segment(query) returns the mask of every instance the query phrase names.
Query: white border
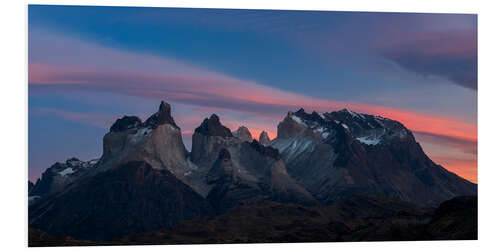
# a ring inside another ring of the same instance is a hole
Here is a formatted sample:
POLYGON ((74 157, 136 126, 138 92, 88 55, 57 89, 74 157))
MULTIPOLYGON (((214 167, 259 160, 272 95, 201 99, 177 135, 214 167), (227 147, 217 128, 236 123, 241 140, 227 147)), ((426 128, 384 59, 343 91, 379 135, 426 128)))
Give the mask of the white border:
MULTIPOLYGON (((334 247, 344 249, 436 249, 471 249, 480 247, 489 248, 498 245, 496 241, 498 232, 500 207, 497 196, 499 174, 498 151, 500 139, 499 134, 499 82, 497 77, 500 39, 498 29, 498 10, 492 0, 491 4, 466 1, 431 0, 427 1, 361 1, 357 0, 345 1, 320 1, 316 0, 298 1, 224 1, 220 0, 202 1, 167 1, 149 0, 67 1, 60 0, 44 1, 21 1, 16 0, 2 4, 1 15, 2 47, 1 96, 2 117, 0 130, 2 143, 1 153, 0 190, 1 207, 0 216, 0 244, 8 249, 25 247, 27 235, 26 221, 27 157, 27 24, 27 4, 105 5, 110 6, 147 6, 225 8, 270 9, 327 10, 403 12, 460 13, 478 13, 479 31, 479 181, 479 241, 388 242, 366 243, 329 243, 281 244, 215 245, 166 246, 152 246, 148 248, 191 249, 243 249, 260 248, 301 249, 309 247, 325 249, 334 247)), ((109 247, 113 249, 143 249, 144 245, 136 247, 109 247)))

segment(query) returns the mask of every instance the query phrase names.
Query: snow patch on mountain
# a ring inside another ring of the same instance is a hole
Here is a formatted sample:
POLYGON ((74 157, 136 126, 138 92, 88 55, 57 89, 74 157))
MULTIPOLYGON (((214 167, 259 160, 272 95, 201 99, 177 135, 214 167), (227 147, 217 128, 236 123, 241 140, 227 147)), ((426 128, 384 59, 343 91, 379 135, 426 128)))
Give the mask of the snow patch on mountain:
POLYGON ((76 159, 69 159, 71 160, 67 160, 67 164, 73 167, 79 166, 82 162, 76 159))
POLYGON ((83 165, 83 167, 90 167, 94 166, 98 163, 99 159, 94 159, 87 162, 84 162, 83 165))
POLYGON ((357 113, 353 111, 352 111, 349 109, 345 109, 345 111, 349 113, 351 116, 361 118, 361 116, 357 113))
POLYGON ((69 167, 65 169, 64 170, 59 172, 59 175, 64 176, 71 174, 75 172, 73 169, 74 168, 69 167))
POLYGON ((312 152, 315 148, 312 140, 306 139, 301 139, 295 138, 293 139, 279 139, 272 142, 270 146, 278 150, 281 154, 285 154, 292 158, 301 154, 305 152, 312 152))
POLYGON ((290 116, 293 120, 299 124, 304 125, 306 125, 307 126, 305 122, 300 118, 297 116, 294 115, 290 116))
POLYGON ((357 137, 359 138, 355 138, 359 141, 364 144, 369 145, 376 145, 380 143, 380 138, 361 137, 357 137))
POLYGON ((322 133, 326 131, 328 129, 324 127, 319 127, 314 130, 314 131, 318 133, 322 133))
POLYGON ((41 198, 41 196, 35 195, 34 196, 30 196, 28 197, 28 201, 31 202, 37 199, 41 198))
POLYGON ((34 196, 29 196, 28 199, 28 205, 34 204, 37 201, 42 198, 41 196, 37 195, 32 195, 34 196))

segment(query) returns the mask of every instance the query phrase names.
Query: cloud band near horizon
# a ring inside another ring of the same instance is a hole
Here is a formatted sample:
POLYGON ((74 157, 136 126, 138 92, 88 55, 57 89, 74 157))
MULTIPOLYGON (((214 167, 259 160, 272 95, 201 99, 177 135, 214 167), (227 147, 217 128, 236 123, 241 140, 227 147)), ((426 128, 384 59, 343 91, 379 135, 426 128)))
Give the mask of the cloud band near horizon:
MULTIPOLYGON (((242 121, 232 117, 223 117, 224 123, 233 130, 241 125, 247 125, 255 138, 260 131, 265 130, 274 138, 277 124, 287 112, 303 108, 308 111, 327 112, 347 108, 363 113, 378 115, 399 121, 415 133, 416 137, 428 143, 456 149, 468 155, 473 155, 472 159, 460 159, 442 155, 437 151, 428 152, 432 158, 440 159, 442 163, 456 165, 461 172, 468 166, 467 173, 469 180, 476 181, 477 163, 473 158, 477 156, 477 124, 464 122, 458 117, 445 117, 411 110, 357 102, 349 102, 308 96, 279 88, 271 87, 251 80, 241 79, 217 72, 192 66, 175 59, 136 53, 99 46, 70 38, 36 34, 31 36, 42 40, 30 41, 28 75, 30 96, 52 93, 108 93, 143 98, 149 100, 164 100, 192 107, 209 112, 227 112, 260 118, 252 121, 242 121)), ((433 65, 429 64, 430 56, 438 52, 422 48, 410 42, 402 41, 385 55, 390 59, 409 69, 422 74, 440 74, 452 78, 457 75, 454 66, 450 67, 449 74, 441 72, 432 72, 433 65), (422 57, 418 65, 401 57, 401 51, 410 51, 422 57)), ((67 110, 47 109, 38 109, 37 113, 50 113, 72 120, 87 123, 94 117, 109 119, 109 115, 81 113, 67 110)), ((452 57, 463 50, 457 45, 455 49, 439 50, 443 58, 452 57)), ((188 138, 197 123, 192 117, 182 136, 188 138)), ((436 42, 436 38, 430 37, 427 43, 431 45, 436 42)), ((101 123, 93 121, 92 126, 106 127, 101 123)), ((463 83, 470 89, 475 87, 467 82, 463 83)), ((461 58, 470 59, 470 54, 466 53, 461 58)), ((200 123, 203 117, 196 117, 200 123)), ((471 51, 468 47, 464 51, 471 51)))

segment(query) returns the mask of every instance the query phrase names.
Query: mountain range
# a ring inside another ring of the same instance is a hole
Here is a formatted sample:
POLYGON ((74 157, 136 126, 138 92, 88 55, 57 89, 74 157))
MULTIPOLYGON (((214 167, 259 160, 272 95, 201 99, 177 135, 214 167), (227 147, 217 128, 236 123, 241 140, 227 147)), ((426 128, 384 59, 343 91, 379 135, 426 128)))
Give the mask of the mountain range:
MULTIPOLYGON (((181 131, 171 114, 171 105, 162 101, 157 112, 144 121, 135 116, 125 116, 115 121, 103 139, 103 155, 98 159, 87 161, 71 158, 64 163, 56 163, 47 169, 34 184, 29 182, 29 198, 28 221, 31 233, 43 232, 54 237, 69 237, 86 242, 146 244, 144 237, 152 243, 240 242, 242 238, 234 237, 236 226, 231 220, 237 220, 241 211, 252 213, 262 212, 272 232, 243 242, 284 242, 287 238, 280 234, 280 226, 294 228, 301 223, 308 223, 333 232, 320 239, 307 229, 309 238, 295 235, 289 241, 327 241, 364 240, 445 239, 454 237, 438 230, 431 233, 434 212, 445 218, 454 211, 438 212, 446 201, 461 196, 477 196, 477 185, 464 179, 433 162, 424 152, 410 130, 397 121, 377 116, 357 113, 348 109, 320 114, 316 112, 308 113, 301 109, 295 112, 289 112, 279 124, 277 137, 272 141, 264 130, 256 141, 244 125, 233 131, 223 125, 219 117, 214 114, 204 119, 194 131, 191 151, 187 150, 182 140, 181 131), (369 217, 398 218, 402 214, 408 214, 408 221, 420 221, 414 234, 407 231, 400 237, 392 233, 376 234, 377 227, 367 229, 373 237, 358 237, 362 218, 369 217), (170 235, 182 234, 181 240, 160 240, 165 231, 170 235), (290 225, 296 217, 307 218, 295 225, 290 225), (226 233, 219 232, 221 223, 228 226, 226 233), (280 235, 274 241, 268 235, 280 235), (345 213, 358 213, 349 217, 345 213)), ((467 222, 468 232, 474 229, 473 222, 467 222)), ((461 215, 452 217, 454 221, 463 222, 461 215)), ((470 198, 460 198, 475 206, 470 198)), ((252 223, 249 231, 260 228, 252 223)), ((475 237, 473 232, 461 238, 475 237)))

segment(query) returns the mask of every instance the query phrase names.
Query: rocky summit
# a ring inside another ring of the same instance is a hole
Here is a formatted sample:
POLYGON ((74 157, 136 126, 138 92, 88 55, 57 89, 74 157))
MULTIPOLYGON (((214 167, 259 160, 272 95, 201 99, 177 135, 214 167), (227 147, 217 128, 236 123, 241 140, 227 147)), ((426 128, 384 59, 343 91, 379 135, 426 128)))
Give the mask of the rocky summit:
POLYGON ((115 121, 103 138, 103 153, 99 159, 84 161, 74 158, 51 165, 35 183, 29 183, 29 230, 52 240, 72 239, 73 244, 94 243, 141 243, 139 234, 162 238, 151 239, 151 243, 202 243, 205 235, 216 242, 277 242, 293 236, 297 241, 332 240, 388 240, 454 238, 447 232, 446 221, 452 221, 465 232, 454 236, 461 239, 474 237, 474 220, 461 220, 478 210, 463 208, 473 203, 474 198, 453 199, 460 196, 474 197, 477 193, 477 185, 462 178, 433 162, 425 153, 410 131, 400 122, 377 116, 358 113, 347 109, 320 114, 316 112, 308 113, 303 109, 288 113, 278 125, 277 137, 272 141, 264 130, 257 140, 253 140, 248 128, 242 126, 232 133, 216 114, 203 119, 193 133, 191 153, 185 148, 180 129, 171 114, 171 105, 162 101, 158 110, 143 122, 137 116, 123 116, 115 121), (266 234, 250 240, 246 232, 221 230, 221 225, 237 228, 242 213, 248 213, 257 220, 244 224, 251 233, 253 229, 266 230, 266 234), (411 227, 401 224, 403 235, 399 238, 391 233, 378 234, 379 230, 392 230, 389 223, 418 223, 411 227), (375 220, 376 226, 364 223, 365 215, 375 220), (176 238, 165 238, 163 231, 176 238), (460 213, 452 211, 455 207, 464 211, 460 213))
POLYGON ((241 126, 237 129, 237 130, 233 132, 233 134, 234 136, 239 138, 240 140, 245 141, 251 142, 252 140, 252 136, 250 132, 247 127, 241 126))
POLYGON ((396 121, 376 116, 357 113, 347 109, 321 114, 314 112, 310 114, 301 109, 295 112, 290 112, 278 126, 278 137, 269 144, 278 150, 285 160, 285 164, 290 175, 302 185, 322 203, 328 204, 340 199, 356 194, 394 197, 406 201, 429 205, 436 204, 459 195, 473 195, 477 193, 477 185, 464 179, 436 164, 425 154, 420 145, 415 139, 412 132, 396 121))
POLYGON ((259 137, 259 141, 262 145, 266 145, 270 143, 271 141, 266 131, 262 131, 259 137))

